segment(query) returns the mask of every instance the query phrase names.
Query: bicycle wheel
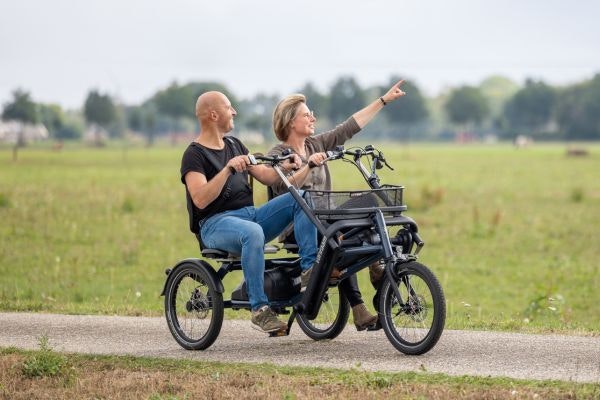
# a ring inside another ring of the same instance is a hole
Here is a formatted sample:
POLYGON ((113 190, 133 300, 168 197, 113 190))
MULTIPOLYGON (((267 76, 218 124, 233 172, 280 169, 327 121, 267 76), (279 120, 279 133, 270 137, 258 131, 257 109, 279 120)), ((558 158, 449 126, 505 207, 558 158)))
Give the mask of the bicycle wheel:
POLYGON ((190 350, 204 350, 214 343, 222 327, 224 306, 222 294, 217 292, 206 268, 212 268, 208 265, 201 267, 192 263, 186 263, 179 266, 172 274, 167 285, 165 293, 165 313, 168 326, 175 340, 184 348, 190 350))
POLYGON ((413 355, 424 354, 435 346, 443 331, 445 322, 445 301, 442 289, 435 275, 424 265, 413 261, 398 265, 398 281, 394 283, 398 288, 401 299, 397 299, 389 279, 385 279, 381 288, 379 302, 380 321, 388 339, 397 350, 406 354, 413 355))
POLYGON ((340 291, 338 286, 329 286, 323 297, 322 303, 318 314, 314 320, 309 320, 302 314, 297 314, 296 319, 301 329, 306 335, 315 340, 332 339, 338 336, 343 330, 348 320, 350 308, 349 303, 345 296, 340 291))

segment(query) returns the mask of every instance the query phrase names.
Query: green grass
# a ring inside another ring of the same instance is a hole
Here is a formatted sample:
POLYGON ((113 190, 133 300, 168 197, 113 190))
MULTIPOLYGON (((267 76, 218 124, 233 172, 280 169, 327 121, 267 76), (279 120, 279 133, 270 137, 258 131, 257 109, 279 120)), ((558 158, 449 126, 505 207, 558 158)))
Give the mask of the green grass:
MULTIPOLYGON (((426 244, 419 261, 429 265, 440 280, 447 296, 448 315, 447 328, 586 333, 600 333, 600 251, 600 178, 600 145, 588 145, 590 157, 566 158, 564 145, 539 145, 519 151, 509 146, 399 145, 386 144, 382 147, 395 171, 382 170, 383 182, 406 185, 405 199, 411 216, 417 221, 426 244)), ((22 149, 15 163, 9 148, 0 151, 0 310, 143 315, 159 315, 163 309, 161 294, 165 269, 186 257, 197 257, 199 252, 194 236, 188 231, 183 185, 178 181, 182 146, 175 148, 92 149, 69 147, 59 153, 39 148, 22 149)), ((339 162, 331 165, 336 189, 364 188, 358 172, 339 162)), ((358 276, 368 305, 373 294, 366 270, 358 276)), ((226 290, 232 290, 242 277, 239 273, 226 278, 226 290)), ((266 195, 260 184, 256 184, 256 202, 264 202, 266 195)), ((228 313, 229 317, 248 315, 228 313)))

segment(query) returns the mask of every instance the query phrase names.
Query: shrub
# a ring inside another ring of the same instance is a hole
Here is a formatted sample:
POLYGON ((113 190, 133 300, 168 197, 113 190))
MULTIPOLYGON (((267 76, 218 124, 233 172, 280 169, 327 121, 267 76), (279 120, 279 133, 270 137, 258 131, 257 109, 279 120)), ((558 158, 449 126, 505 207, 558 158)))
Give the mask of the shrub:
POLYGON ((27 358, 23 364, 22 368, 22 372, 25 376, 30 378, 41 377, 53 377, 64 374, 67 369, 67 362, 65 357, 54 352, 49 346, 47 336, 42 336, 39 340, 40 352, 37 353, 27 358))

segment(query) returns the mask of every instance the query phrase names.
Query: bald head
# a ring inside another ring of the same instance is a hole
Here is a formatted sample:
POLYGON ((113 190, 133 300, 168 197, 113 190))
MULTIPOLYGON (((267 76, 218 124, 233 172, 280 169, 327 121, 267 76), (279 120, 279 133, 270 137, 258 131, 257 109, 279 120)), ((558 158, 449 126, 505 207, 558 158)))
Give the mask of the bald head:
POLYGON ((204 130, 210 127, 216 127, 220 131, 224 133, 231 131, 233 128, 233 118, 236 114, 229 100, 223 93, 216 91, 210 91, 204 93, 198 97, 196 104, 195 114, 201 126, 201 129, 204 130))
POLYGON ((204 93, 198 97, 196 104, 195 113, 198 119, 202 119, 207 117, 211 111, 219 108, 219 106, 226 105, 228 102, 227 97, 223 93, 216 91, 210 91, 204 93))

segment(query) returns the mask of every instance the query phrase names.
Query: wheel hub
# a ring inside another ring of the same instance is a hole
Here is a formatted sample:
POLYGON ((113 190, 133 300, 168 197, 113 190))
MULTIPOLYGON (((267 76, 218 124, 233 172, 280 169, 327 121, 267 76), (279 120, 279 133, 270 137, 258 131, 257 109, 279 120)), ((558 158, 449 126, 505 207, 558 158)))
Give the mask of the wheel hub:
POLYGON ((197 288, 191 293, 190 301, 189 299, 186 303, 186 310, 189 312, 195 312, 198 318, 202 319, 206 318, 210 310, 210 303, 208 297, 197 288))

